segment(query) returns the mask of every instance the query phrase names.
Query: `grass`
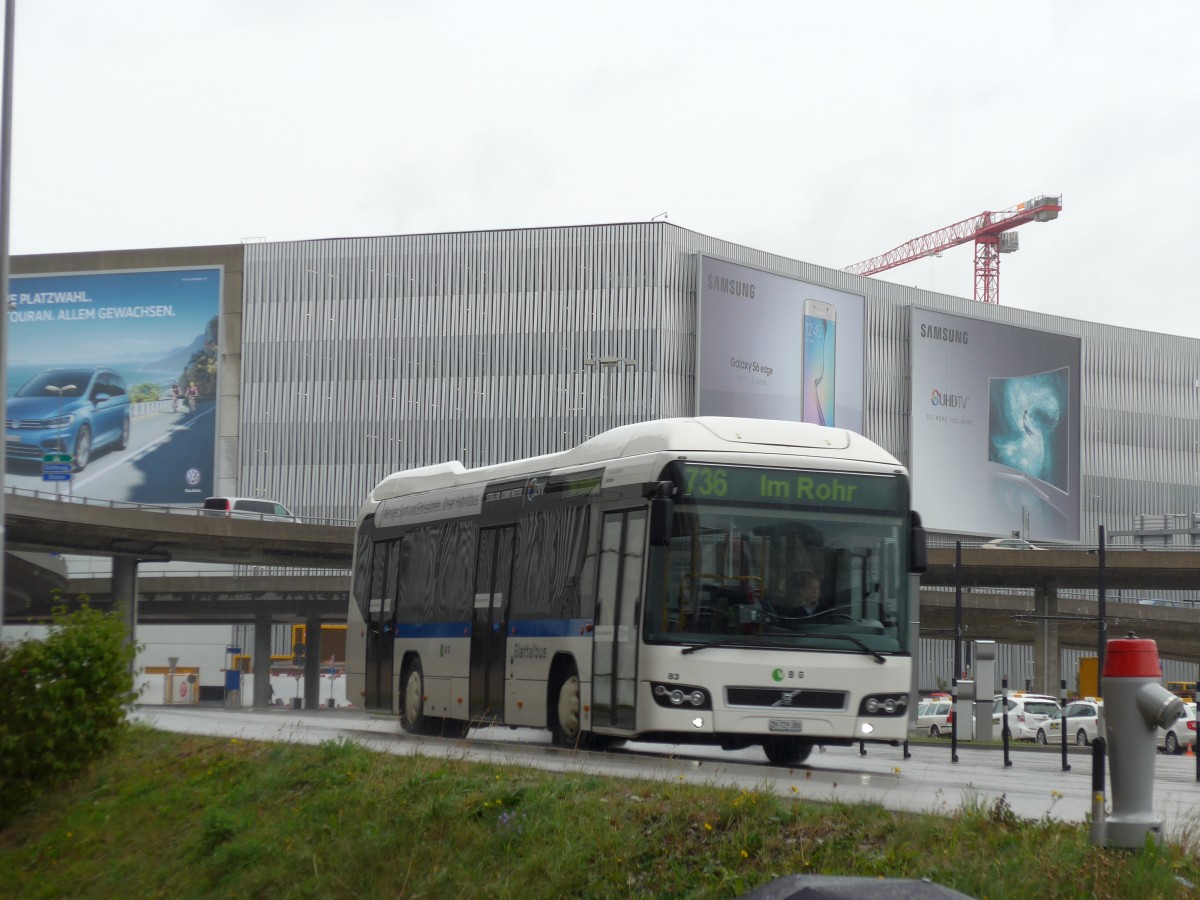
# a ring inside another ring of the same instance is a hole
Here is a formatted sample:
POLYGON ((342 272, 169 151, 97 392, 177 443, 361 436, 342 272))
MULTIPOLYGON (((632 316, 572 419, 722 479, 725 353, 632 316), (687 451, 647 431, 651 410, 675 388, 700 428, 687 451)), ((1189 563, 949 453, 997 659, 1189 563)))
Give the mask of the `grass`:
POLYGON ((953 817, 893 812, 870 805, 818 804, 761 793, 678 783, 661 784, 372 752, 346 741, 307 746, 171 734, 136 725, 124 732, 113 752, 76 781, 43 798, 0 833, 0 895, 18 897, 522 897, 734 897, 785 875, 805 873, 927 879, 977 898, 1151 898, 1196 895, 1200 874, 1195 846, 1148 847, 1137 852, 1093 848, 1087 826, 1017 819, 1005 803, 968 806, 953 817))

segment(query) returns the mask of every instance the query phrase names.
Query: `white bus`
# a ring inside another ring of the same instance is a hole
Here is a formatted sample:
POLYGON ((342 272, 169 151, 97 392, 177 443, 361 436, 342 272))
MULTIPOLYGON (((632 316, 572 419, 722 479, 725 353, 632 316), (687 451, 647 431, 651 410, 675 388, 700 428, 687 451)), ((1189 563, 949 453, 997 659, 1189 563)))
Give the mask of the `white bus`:
POLYGON ((850 431, 794 422, 712 417, 659 420, 615 428, 562 453, 470 470, 454 462, 394 473, 375 488, 359 512, 347 637, 347 698, 369 709, 390 710, 410 733, 464 733, 467 727, 496 724, 548 729, 558 745, 599 747, 629 739, 718 744, 730 750, 760 744, 773 764, 798 765, 816 745, 905 741, 912 697, 919 573, 925 566, 925 534, 910 504, 907 470, 880 447, 850 431))

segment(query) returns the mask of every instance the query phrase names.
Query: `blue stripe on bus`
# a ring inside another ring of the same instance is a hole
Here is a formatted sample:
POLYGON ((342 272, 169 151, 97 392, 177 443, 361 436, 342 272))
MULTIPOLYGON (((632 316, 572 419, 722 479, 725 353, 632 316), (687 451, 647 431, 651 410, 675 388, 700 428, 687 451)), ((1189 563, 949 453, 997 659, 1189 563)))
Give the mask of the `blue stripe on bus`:
POLYGON ((557 619, 523 620, 509 621, 508 637, 577 637, 591 634, 593 619, 557 619))
MULTIPOLYGON (((510 622, 506 637, 563 637, 586 636, 591 634, 592 619, 559 619, 519 620, 510 622)), ((436 638, 458 638, 471 636, 472 628, 470 621, 455 622, 407 623, 396 624, 394 637, 401 639, 436 638)))
POLYGON ((467 621, 452 622, 410 623, 396 624, 395 638, 458 638, 470 636, 471 632, 471 623, 467 621))

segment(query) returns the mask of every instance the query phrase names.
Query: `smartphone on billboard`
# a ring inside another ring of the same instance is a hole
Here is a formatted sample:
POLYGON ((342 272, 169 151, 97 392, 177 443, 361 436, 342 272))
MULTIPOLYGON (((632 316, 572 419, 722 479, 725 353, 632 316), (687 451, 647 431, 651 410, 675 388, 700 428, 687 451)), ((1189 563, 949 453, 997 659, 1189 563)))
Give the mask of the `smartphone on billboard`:
POLYGON ((804 303, 803 322, 803 392, 802 415, 804 421, 827 426, 834 426, 834 417, 836 358, 836 309, 832 304, 814 299, 806 299, 804 303))

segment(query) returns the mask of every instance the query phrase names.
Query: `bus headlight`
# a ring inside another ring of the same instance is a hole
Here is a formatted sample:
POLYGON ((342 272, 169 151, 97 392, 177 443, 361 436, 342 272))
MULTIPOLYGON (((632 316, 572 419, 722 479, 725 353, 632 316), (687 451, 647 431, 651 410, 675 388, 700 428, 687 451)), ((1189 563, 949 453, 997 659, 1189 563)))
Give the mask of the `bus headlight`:
POLYGON ((890 717, 905 715, 907 711, 908 701, 908 694, 885 694, 881 695, 870 695, 864 698, 860 705, 859 715, 890 717))
POLYGON ((651 682, 652 694, 657 704, 662 707, 701 710, 711 709, 711 700, 706 690, 693 686, 665 684, 651 682))

